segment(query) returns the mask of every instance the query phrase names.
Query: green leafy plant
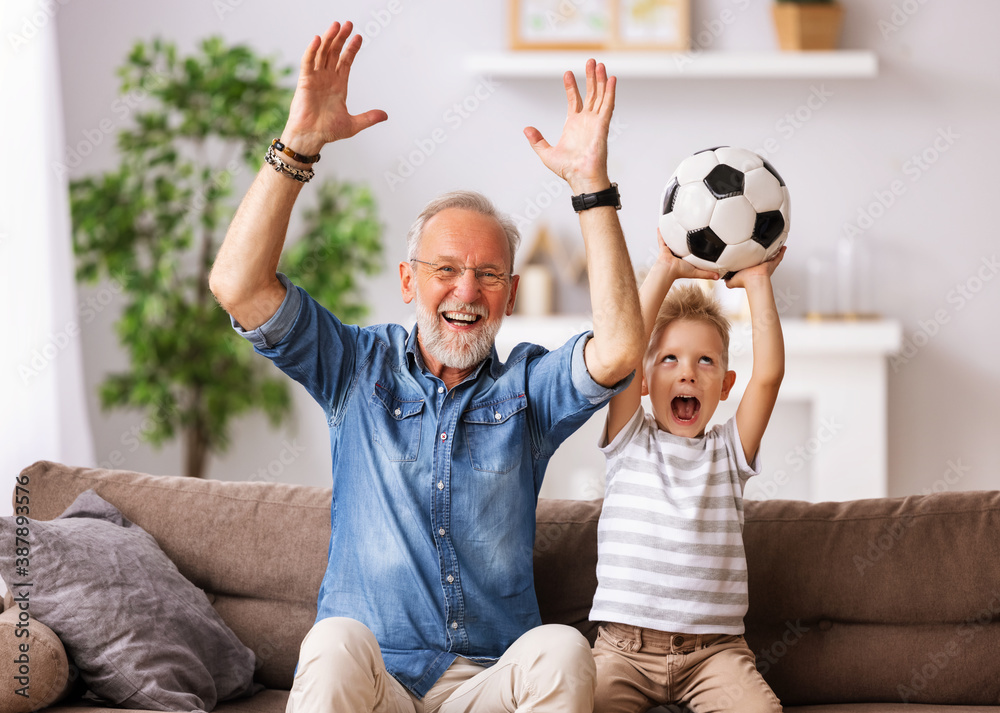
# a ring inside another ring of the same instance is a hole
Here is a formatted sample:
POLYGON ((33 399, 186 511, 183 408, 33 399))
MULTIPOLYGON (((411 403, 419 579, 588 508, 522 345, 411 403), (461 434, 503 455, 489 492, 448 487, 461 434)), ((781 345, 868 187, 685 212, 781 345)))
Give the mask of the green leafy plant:
MULTIPOLYGON (((106 276, 118 282, 125 304, 115 331, 131 362, 127 371, 109 374, 99 388, 102 407, 140 409, 144 414, 141 436, 156 447, 182 434, 185 475, 203 477, 208 453, 225 451, 233 418, 261 409, 275 427, 291 409, 286 379, 268 375, 269 368, 235 332, 208 289, 208 273, 235 208, 234 179, 255 174, 271 136, 278 136, 292 95, 278 80, 291 72, 243 46, 227 47, 218 36, 202 41, 196 54, 180 58, 175 45, 158 39, 136 43, 119 72, 122 93, 136 109, 131 126, 118 132, 120 162, 116 170, 71 182, 70 190, 78 280, 92 283, 106 276)), ((359 321, 366 313, 358 281, 360 274, 372 274, 380 268, 381 230, 373 197, 365 186, 330 181, 319 187, 317 208, 306 212, 305 234, 286 250, 281 269, 345 321, 359 321)))

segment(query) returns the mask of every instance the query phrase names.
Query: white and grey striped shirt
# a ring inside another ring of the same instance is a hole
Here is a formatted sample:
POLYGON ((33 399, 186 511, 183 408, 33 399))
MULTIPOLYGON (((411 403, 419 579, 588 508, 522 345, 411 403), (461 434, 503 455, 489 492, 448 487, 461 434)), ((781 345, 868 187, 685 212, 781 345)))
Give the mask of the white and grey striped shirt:
POLYGON ((742 634, 748 604, 746 559, 743 544, 743 486, 748 478, 759 473, 759 456, 747 464, 734 418, 712 428, 701 438, 678 437, 658 428, 654 418, 640 407, 611 443, 606 443, 606 430, 600 446, 607 459, 607 482, 603 508, 598 527, 598 586, 589 619, 682 633, 742 634))

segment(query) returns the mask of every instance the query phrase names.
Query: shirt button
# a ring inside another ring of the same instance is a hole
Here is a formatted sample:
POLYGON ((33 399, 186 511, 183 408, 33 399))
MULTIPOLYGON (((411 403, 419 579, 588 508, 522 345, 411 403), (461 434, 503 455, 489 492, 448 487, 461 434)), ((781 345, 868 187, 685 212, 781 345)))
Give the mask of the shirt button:
POLYGON ((501 420, 502 418, 501 414, 498 412, 494 413, 496 421, 497 420, 501 420))
POLYGON ((398 408, 396 409, 395 409, 394 413, 397 417, 401 414, 401 410, 398 408))
POLYGON ((454 631, 455 630, 458 628, 458 624, 456 620, 451 623, 451 627, 454 631))
POLYGON ((446 579, 446 581, 449 583, 453 583, 454 581, 454 576, 449 574, 446 579))
POLYGON ((447 438, 447 434, 442 432, 440 437, 442 441, 445 441, 447 438))
POLYGON ((439 490, 443 490, 444 488, 444 483, 440 481, 437 483, 437 487, 439 490))
POLYGON ((438 393, 444 393, 445 390, 443 386, 439 386, 437 390, 438 393))
POLYGON ((446 531, 445 530, 444 528, 439 528, 438 533, 439 535, 443 537, 444 536, 446 531))

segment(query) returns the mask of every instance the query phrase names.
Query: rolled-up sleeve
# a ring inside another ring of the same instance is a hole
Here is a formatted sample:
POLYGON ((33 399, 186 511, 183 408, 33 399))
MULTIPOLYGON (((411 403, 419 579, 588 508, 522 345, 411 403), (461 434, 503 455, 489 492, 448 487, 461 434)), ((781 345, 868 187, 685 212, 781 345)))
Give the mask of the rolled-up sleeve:
POLYGON ((286 295, 278 309, 271 318, 259 327, 252 330, 246 330, 230 315, 233 329, 259 349, 269 349, 278 343, 288 334, 298 317, 301 304, 301 296, 298 290, 282 272, 275 274, 286 290, 286 295))
POLYGON ((571 364, 573 384, 581 395, 585 397, 590 403, 595 405, 603 403, 622 390, 629 384, 634 376, 634 372, 628 375, 616 384, 610 387, 606 387, 596 382, 590 374, 585 362, 584 353, 586 344, 593 336, 593 331, 580 335, 574 346, 571 364))

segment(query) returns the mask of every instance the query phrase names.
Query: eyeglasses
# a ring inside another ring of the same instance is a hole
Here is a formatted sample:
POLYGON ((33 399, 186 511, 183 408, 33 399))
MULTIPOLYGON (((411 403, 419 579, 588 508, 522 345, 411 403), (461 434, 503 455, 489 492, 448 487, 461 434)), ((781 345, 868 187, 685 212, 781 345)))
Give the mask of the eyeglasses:
POLYGON ((507 284, 508 274, 496 270, 488 267, 468 267, 447 262, 435 263, 414 259, 410 261, 427 266, 430 277, 446 285, 452 285, 468 270, 472 270, 480 287, 486 290, 500 290, 507 284))

